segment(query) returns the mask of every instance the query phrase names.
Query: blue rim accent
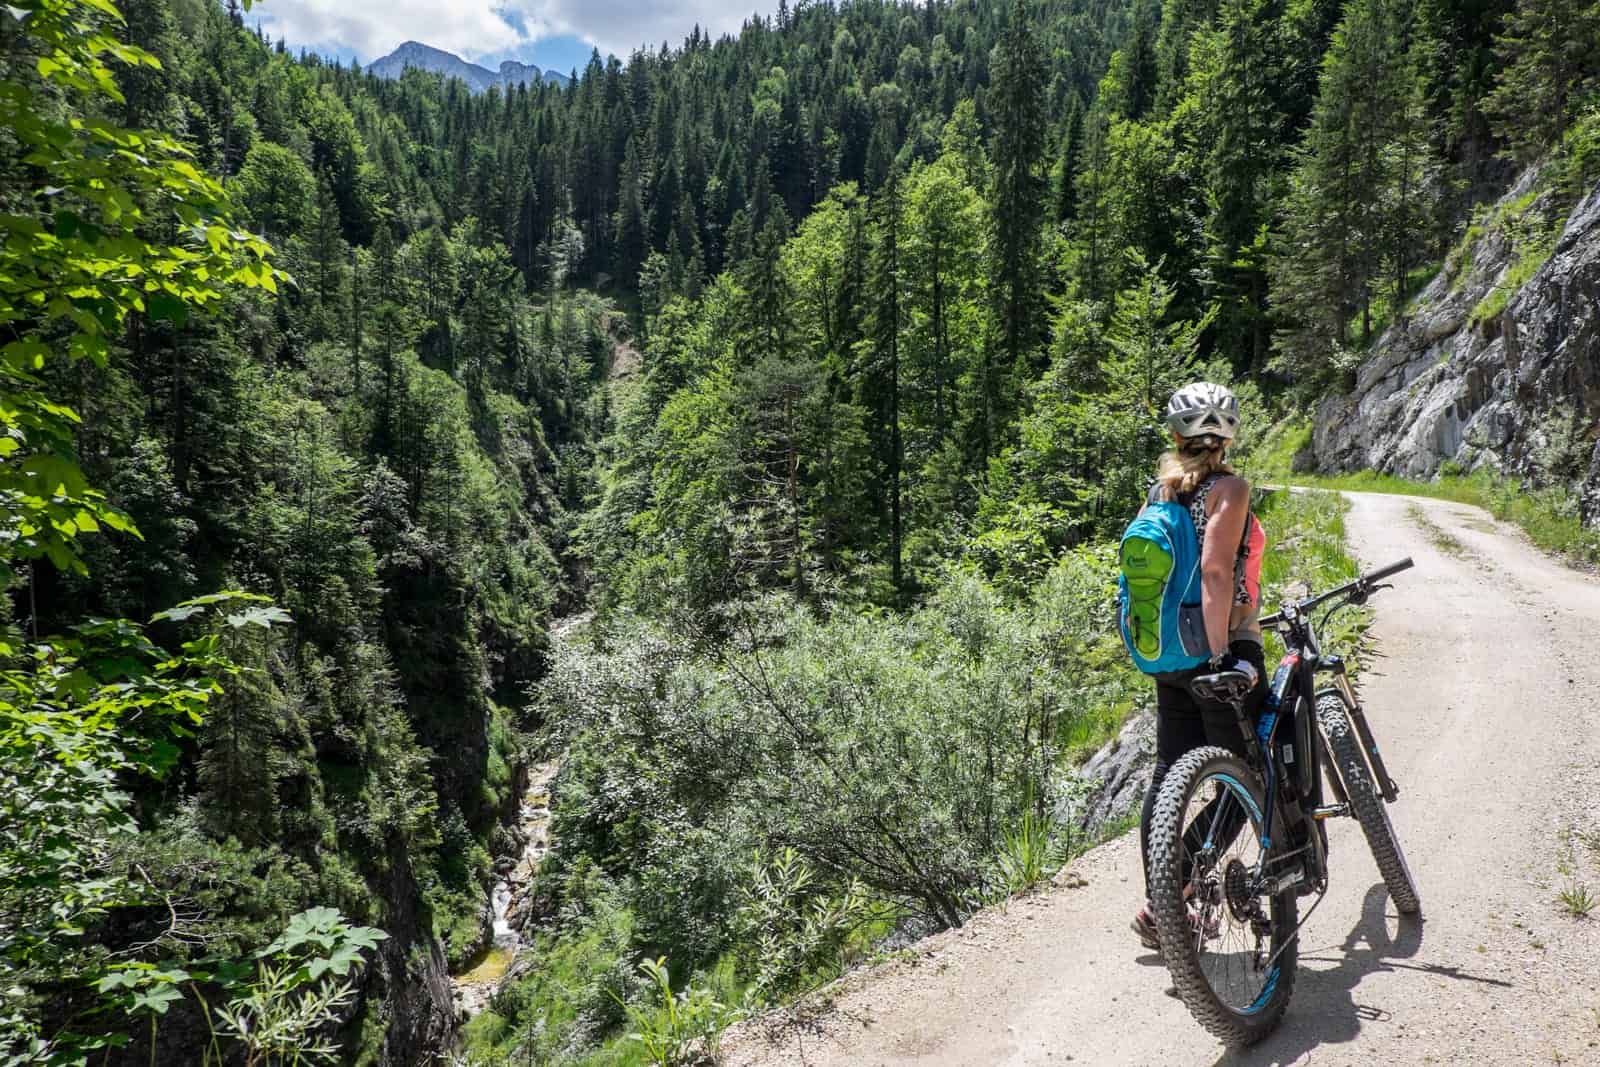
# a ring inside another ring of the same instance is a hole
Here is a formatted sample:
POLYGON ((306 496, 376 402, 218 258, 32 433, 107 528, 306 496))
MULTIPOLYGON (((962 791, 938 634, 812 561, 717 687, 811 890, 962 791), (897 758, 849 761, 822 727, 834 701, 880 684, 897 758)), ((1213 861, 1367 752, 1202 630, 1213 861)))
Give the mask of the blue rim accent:
POLYGON ((1260 809, 1256 804, 1248 789, 1233 776, 1222 773, 1218 773, 1211 776, 1226 783, 1247 806, 1249 810, 1253 815, 1258 825, 1262 823, 1262 814, 1260 809))
POLYGON ((1280 966, 1275 963, 1268 975, 1267 981, 1261 992, 1253 1003, 1243 1010, 1243 1014, 1254 1014, 1264 1009, 1274 994, 1280 974, 1280 966))
MULTIPOLYGON (((1274 964, 1261 991, 1252 1004, 1241 1010, 1241 1014, 1251 1015, 1261 1012, 1273 998, 1281 973, 1280 965, 1274 964)), ((1262 822, 1261 811, 1244 785, 1231 775, 1222 773, 1217 773, 1210 776, 1225 783, 1255 817, 1258 825, 1262 822)), ((1263 847, 1267 847, 1268 838, 1262 837, 1263 847)))
MULTIPOLYGON (((1266 827, 1266 823, 1261 811, 1247 789, 1236 779, 1230 775, 1218 773, 1210 776, 1223 781, 1230 787, 1230 791, 1243 801, 1249 812, 1254 816, 1255 824, 1263 830, 1259 839, 1263 851, 1271 849, 1271 839, 1266 827)), ((1210 848, 1211 842, 1209 835, 1203 847, 1210 848)))

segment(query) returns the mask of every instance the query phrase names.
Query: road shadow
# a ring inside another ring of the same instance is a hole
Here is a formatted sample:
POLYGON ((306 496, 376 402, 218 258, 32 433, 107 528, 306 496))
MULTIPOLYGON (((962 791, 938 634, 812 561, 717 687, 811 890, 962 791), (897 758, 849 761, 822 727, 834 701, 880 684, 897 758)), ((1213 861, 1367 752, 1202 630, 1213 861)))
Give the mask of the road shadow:
POLYGON ((1387 1022, 1391 1014, 1380 1004, 1358 1001, 1358 987, 1369 974, 1404 970, 1506 987, 1509 982, 1472 975, 1454 967, 1406 963, 1421 950, 1425 919, 1389 918, 1390 904, 1386 888, 1381 881, 1367 890, 1358 922, 1340 946, 1321 949, 1302 944, 1296 987, 1283 1025, 1261 1044, 1247 1049, 1228 1050, 1215 1061, 1214 1067, 1273 1067, 1304 1062, 1306 1054, 1322 1046, 1353 1041, 1366 1024, 1387 1022), (1335 968, 1308 969, 1305 964, 1335 963, 1335 968))

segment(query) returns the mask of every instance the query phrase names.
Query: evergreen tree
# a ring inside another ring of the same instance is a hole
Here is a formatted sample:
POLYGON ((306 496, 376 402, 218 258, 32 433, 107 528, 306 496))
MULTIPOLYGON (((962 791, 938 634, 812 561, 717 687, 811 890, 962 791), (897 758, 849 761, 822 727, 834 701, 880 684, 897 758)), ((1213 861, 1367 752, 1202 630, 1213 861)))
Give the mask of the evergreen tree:
POLYGON ((1051 179, 1052 193, 1053 221, 1058 224, 1069 223, 1077 216, 1077 178, 1084 137, 1084 111, 1079 97, 1074 93, 1070 98, 1066 115, 1062 122, 1056 159, 1051 179))
POLYGON ((314 268, 314 307, 313 324, 314 336, 322 338, 333 336, 337 322, 342 318, 341 293, 345 286, 348 252, 342 233, 341 217, 331 182, 325 173, 319 176, 310 252, 314 268))
POLYGON ((868 304, 867 337, 862 343, 865 350, 860 385, 863 405, 871 412, 874 447, 880 457, 882 496, 887 506, 891 587, 896 600, 903 594, 903 525, 902 502, 904 451, 901 422, 901 343, 904 317, 902 241, 903 200, 899 173, 892 171, 876 203, 867 291, 868 304))
POLYGON ((1524 161, 1531 160, 1558 138, 1575 114, 1579 104, 1600 85, 1600 6, 1581 0, 1518 0, 1494 46, 1502 68, 1497 84, 1485 102, 1485 109, 1494 120, 1496 131, 1524 161))
POLYGON ((927 439, 922 448, 923 457, 940 450, 964 415, 957 404, 958 384, 966 376, 979 343, 983 281, 981 269, 983 210, 979 194, 964 180, 962 161, 947 154, 931 165, 919 165, 907 182, 904 254, 909 326, 905 361, 910 378, 911 402, 918 434, 927 439))
POLYGON ((1392 297, 1404 300, 1404 273, 1425 236, 1417 221, 1429 215, 1414 202, 1423 192, 1428 164, 1418 81, 1421 71, 1407 56, 1408 9, 1394 0, 1354 0, 1333 37, 1323 68, 1320 94, 1305 141, 1298 149, 1285 210, 1282 248, 1274 266, 1274 298, 1289 322, 1278 338, 1279 365, 1297 384, 1324 385, 1340 367, 1328 359, 1329 345, 1338 353, 1353 342, 1365 345, 1373 335, 1373 303, 1388 265, 1397 281, 1392 297))
POLYGON ((614 270, 618 279, 625 285, 633 285, 648 251, 649 239, 644 202, 642 164, 638 139, 630 139, 622 167, 618 206, 613 225, 614 270))
POLYGON ((1204 201, 1208 295, 1220 305, 1216 347, 1239 365, 1259 373, 1265 368, 1270 337, 1265 232, 1281 192, 1281 132, 1285 119, 1275 103, 1281 81, 1277 56, 1282 44, 1276 31, 1275 0, 1224 0, 1216 31, 1196 35, 1190 79, 1191 110, 1185 116, 1190 152, 1200 160, 1204 201))
POLYGON ((1025 3, 1015 0, 997 54, 990 102, 993 125, 990 152, 993 168, 989 226, 990 283, 996 338, 986 349, 983 371, 985 402, 979 434, 979 450, 986 458, 1000 441, 1012 406, 1009 391, 1001 384, 1008 374, 1031 371, 1042 345, 1039 309, 1043 299, 1041 230, 1046 184, 1040 170, 1044 154, 1044 119, 1038 87, 1045 82, 1044 58, 1025 3))
POLYGON ((1072 229, 1076 244, 1075 273, 1080 283, 1082 296, 1095 303, 1106 299, 1112 287, 1108 282, 1115 272, 1107 268, 1113 254, 1111 231, 1112 199, 1113 191, 1108 183, 1110 119, 1098 103, 1087 114, 1080 167, 1076 176, 1074 197, 1075 223, 1072 229))

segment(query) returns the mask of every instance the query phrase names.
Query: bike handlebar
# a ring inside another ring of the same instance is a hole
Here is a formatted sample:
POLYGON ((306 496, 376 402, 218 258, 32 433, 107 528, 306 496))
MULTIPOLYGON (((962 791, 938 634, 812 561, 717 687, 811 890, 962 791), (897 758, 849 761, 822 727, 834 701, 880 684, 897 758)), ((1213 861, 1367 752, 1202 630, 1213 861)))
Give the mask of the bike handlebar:
MULTIPOLYGON (((1387 578, 1411 568, 1415 565, 1411 556, 1379 568, 1343 586, 1298 602, 1296 606, 1298 613, 1303 615, 1324 603, 1342 596, 1359 595, 1363 598, 1371 593, 1373 586, 1387 578)), ((1283 621, 1284 613, 1280 611, 1259 620, 1263 627, 1275 625, 1283 621)))
POLYGON ((1414 566, 1414 561, 1410 556, 1396 562, 1380 568, 1364 576, 1358 581, 1367 585, 1371 585, 1409 569, 1414 566))

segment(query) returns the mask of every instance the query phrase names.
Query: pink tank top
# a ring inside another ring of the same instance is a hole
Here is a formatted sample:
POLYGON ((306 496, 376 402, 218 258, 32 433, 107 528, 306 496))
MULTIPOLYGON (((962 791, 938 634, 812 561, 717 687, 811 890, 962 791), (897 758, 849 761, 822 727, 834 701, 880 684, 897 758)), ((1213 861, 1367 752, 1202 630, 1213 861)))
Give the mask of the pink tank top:
MULTIPOLYGON (((1263 642, 1260 624, 1260 578, 1266 541, 1264 529, 1252 511, 1248 515, 1235 563, 1235 592, 1233 609, 1230 615, 1229 641, 1246 641, 1258 644, 1263 642)), ((1188 505, 1203 553, 1207 523, 1210 517, 1206 509, 1206 501, 1214 484, 1223 475, 1213 475, 1198 487, 1188 505)))

